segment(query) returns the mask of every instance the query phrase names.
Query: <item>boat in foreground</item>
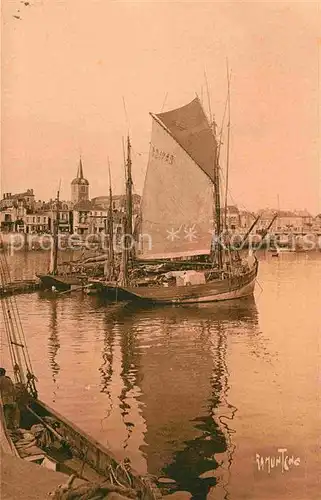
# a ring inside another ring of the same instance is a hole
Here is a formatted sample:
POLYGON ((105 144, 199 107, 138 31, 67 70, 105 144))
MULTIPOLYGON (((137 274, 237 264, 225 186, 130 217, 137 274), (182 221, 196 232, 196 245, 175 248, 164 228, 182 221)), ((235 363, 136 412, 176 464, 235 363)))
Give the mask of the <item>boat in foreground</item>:
POLYGON ((143 478, 136 474, 126 465, 119 463, 105 447, 86 434, 79 428, 38 399, 28 397, 21 406, 20 425, 19 429, 13 430, 7 429, 5 420, 1 411, 1 421, 11 452, 22 459, 71 476, 76 476, 86 483, 97 484, 104 484, 108 491, 112 491, 148 500, 161 495, 156 488, 147 478, 143 478))

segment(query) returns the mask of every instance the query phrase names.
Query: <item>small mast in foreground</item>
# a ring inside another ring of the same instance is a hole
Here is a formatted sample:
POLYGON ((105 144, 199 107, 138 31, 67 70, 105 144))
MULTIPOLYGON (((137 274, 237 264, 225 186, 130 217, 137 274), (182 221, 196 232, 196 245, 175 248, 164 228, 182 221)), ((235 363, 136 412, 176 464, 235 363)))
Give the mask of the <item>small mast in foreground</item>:
POLYGON ((58 272, 58 255, 59 221, 59 208, 60 188, 60 184, 57 192, 55 217, 53 219, 53 239, 51 247, 50 264, 49 270, 50 274, 56 275, 58 272))
POLYGON ((114 249, 113 244, 114 240, 113 233, 113 202, 112 195, 111 172, 109 158, 108 159, 109 183, 109 204, 107 222, 108 247, 108 270, 106 278, 111 281, 114 279, 114 249))
POLYGON ((123 228, 124 232, 122 240, 122 257, 120 277, 120 281, 123 286, 128 286, 128 271, 129 261, 133 259, 133 255, 132 244, 133 244, 132 237, 133 233, 132 226, 132 188, 133 184, 132 177, 132 173, 131 166, 132 168, 131 153, 131 145, 129 135, 127 137, 127 159, 125 162, 125 190, 126 194, 125 209, 125 214, 123 228))

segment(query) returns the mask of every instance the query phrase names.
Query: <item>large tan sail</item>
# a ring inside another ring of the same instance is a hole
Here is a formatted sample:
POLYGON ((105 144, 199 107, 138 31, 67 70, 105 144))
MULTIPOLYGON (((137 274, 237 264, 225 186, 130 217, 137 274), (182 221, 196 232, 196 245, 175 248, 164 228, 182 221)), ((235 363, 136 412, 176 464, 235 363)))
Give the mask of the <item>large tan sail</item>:
POLYGON ((183 257, 206 254, 210 254, 213 225, 213 190, 212 173, 214 169, 215 147, 215 141, 200 103, 196 98, 192 103, 180 109, 158 115, 152 115, 152 131, 149 157, 141 208, 141 221, 140 236, 138 246, 138 259, 157 259, 183 257))

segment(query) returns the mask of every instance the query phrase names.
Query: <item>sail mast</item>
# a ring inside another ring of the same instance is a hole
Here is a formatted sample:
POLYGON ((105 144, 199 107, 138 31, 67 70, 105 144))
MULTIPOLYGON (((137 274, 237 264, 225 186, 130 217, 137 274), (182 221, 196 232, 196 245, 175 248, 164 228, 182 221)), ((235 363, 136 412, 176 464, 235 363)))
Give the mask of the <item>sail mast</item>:
POLYGON ((216 245, 212 241, 212 257, 213 259, 217 249, 217 261, 219 269, 222 269, 223 264, 222 253, 222 249, 220 240, 221 230, 221 210, 220 187, 219 164, 217 139, 216 132, 216 124, 212 114, 210 96, 208 83, 207 79, 206 72, 204 71, 207 93, 208 102, 210 118, 210 124, 214 138, 215 144, 215 150, 213 170, 214 192, 214 222, 216 245))
POLYGON ((124 232, 122 244, 122 254, 121 277, 121 282, 123 286, 128 286, 128 268, 129 258, 131 253, 130 249, 132 244, 132 194, 131 155, 131 147, 129 135, 127 137, 127 159, 125 162, 125 214, 123 228, 124 228, 124 232))
POLYGON ((224 224, 224 228, 226 231, 227 227, 227 205, 228 191, 229 171, 229 167, 230 145, 230 76, 229 72, 228 61, 227 62, 227 79, 228 87, 227 110, 228 114, 227 133, 227 142, 226 163, 225 196, 225 203, 224 224))
POLYGON ((128 238, 132 238, 132 188, 133 184, 132 179, 132 172, 131 149, 131 145, 129 136, 128 134, 127 141, 127 160, 126 191, 126 208, 127 208, 126 212, 127 218, 127 232, 128 238))
POLYGON ((57 274, 58 266, 58 247, 59 219, 59 206, 60 188, 60 184, 59 182, 59 187, 57 192, 56 203, 56 208, 55 215, 53 218, 53 240, 51 248, 50 271, 50 273, 55 275, 57 274))
MULTIPOLYGON (((220 238, 221 234, 221 209, 220 188, 220 184, 219 165, 217 155, 215 153, 214 166, 214 197, 216 221, 216 236, 217 258, 218 268, 221 270, 223 266, 222 249, 220 238)), ((215 140, 215 144, 216 152, 217 154, 216 130, 216 124, 213 119, 213 132, 215 140)))
POLYGON ((108 254, 109 266, 108 279, 111 280, 114 278, 114 259, 113 236, 113 203, 112 194, 111 173, 110 162, 108 157, 109 182, 109 205, 107 225, 108 239, 108 246, 109 250, 108 254))

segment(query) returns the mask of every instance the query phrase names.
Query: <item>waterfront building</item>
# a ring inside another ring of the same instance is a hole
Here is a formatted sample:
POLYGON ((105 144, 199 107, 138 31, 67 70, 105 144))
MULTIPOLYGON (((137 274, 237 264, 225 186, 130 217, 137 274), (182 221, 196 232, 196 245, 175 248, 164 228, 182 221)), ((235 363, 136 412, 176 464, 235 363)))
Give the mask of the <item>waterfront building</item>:
POLYGON ((258 212, 261 216, 257 226, 259 230, 263 230, 269 223, 272 219, 274 214, 279 213, 271 228, 271 233, 278 234, 295 234, 293 235, 305 234, 311 232, 314 224, 313 216, 306 210, 301 211, 299 210, 293 211, 281 210, 277 211, 277 210, 266 209, 258 212))
POLYGON ((18 211, 16 207, 12 206, 12 207, 5 208, 0 211, 0 224, 1 232, 14 232, 23 231, 23 221, 20 220, 18 215, 18 211))
POLYGON ((31 212, 27 213, 24 217, 24 232, 29 234, 42 233, 48 233, 50 225, 49 217, 47 212, 37 211, 39 212, 31 212))
MULTIPOLYGON (((73 223, 73 210, 72 203, 67 201, 59 201, 58 214, 59 212, 58 233, 72 233, 73 223)), ((54 226, 54 222, 57 218, 57 200, 52 201, 52 200, 48 203, 47 211, 49 218, 49 231, 53 233, 54 226)))
POLYGON ((240 230, 246 231, 249 230, 254 221, 256 217, 257 216, 253 213, 245 210, 243 210, 239 212, 239 216, 240 226, 239 225, 240 230))
POLYGON ((92 208, 92 202, 88 200, 83 200, 74 204, 73 209, 73 233, 82 234, 90 234, 90 215, 92 208))
MULTIPOLYGON (((82 235, 97 234, 106 232, 108 215, 108 210, 105 206, 101 206, 91 201, 82 201, 73 206, 73 232, 82 235)), ((118 241, 123 231, 123 213, 114 209, 113 214, 113 230, 118 241)))
POLYGON ((299 210, 294 212, 296 216, 300 218, 300 225, 299 227, 301 232, 310 232, 313 225, 313 216, 305 209, 303 210, 299 210))
POLYGON ((8 208, 22 206, 27 209, 31 210, 34 209, 35 197, 33 189, 27 189, 27 191, 22 193, 15 194, 9 193, 4 193, 1 201, 0 199, 0 211, 8 208))
MULTIPOLYGON (((126 208, 126 195, 113 195, 112 200, 113 210, 124 213, 126 208)), ((101 206, 107 210, 109 209, 109 196, 99 196, 92 199, 93 204, 101 206)), ((133 208, 133 214, 137 215, 140 210, 141 196, 137 194, 133 194, 132 196, 133 208)))

